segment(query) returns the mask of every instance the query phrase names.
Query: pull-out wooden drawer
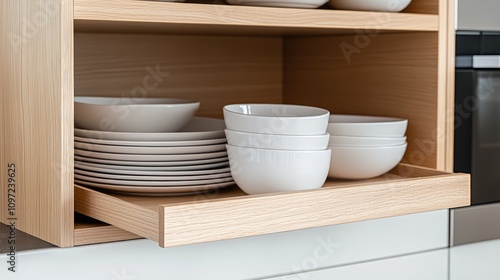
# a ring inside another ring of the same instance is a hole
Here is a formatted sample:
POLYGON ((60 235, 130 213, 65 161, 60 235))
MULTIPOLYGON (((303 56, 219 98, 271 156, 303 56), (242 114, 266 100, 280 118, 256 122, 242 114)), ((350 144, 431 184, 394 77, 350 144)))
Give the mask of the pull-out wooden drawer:
POLYGON ((75 211, 118 227, 130 232, 158 242, 162 247, 166 247, 237 238, 339 224, 465 206, 470 204, 470 176, 466 174, 451 174, 405 164, 402 164, 386 175, 373 179, 360 181, 328 180, 320 190, 260 195, 246 195, 236 186, 223 189, 217 192, 187 196, 159 197, 144 197, 104 192, 75 185, 75 211))

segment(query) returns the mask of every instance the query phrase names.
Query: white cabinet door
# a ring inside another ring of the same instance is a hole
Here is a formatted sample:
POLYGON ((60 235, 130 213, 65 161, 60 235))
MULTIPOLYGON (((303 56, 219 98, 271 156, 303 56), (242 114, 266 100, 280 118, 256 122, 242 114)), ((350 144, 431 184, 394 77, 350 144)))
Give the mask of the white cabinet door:
POLYGON ((450 248, 450 280, 496 280, 500 279, 500 240, 492 240, 494 241, 489 241, 458 246, 450 248))
MULTIPOLYGON (((53 249, 40 252, 36 251, 18 254, 18 274, 8 274, 6 269, 0 269, 0 279, 38 279, 51 275, 51 280, 62 279, 119 279, 116 275, 130 275, 130 279, 195 279, 212 280, 262 278, 277 275, 289 274, 364 261, 448 247, 448 214, 447 210, 438 211, 334 226, 224 241, 162 249, 152 241, 140 240, 64 249, 53 249)), ((4 254, 0 259, 0 263, 6 264, 6 258, 4 254)))
POLYGON ((444 280, 448 279, 448 249, 428 252, 368 262, 320 270, 306 273, 269 278, 267 280, 339 280, 434 280, 444 280))

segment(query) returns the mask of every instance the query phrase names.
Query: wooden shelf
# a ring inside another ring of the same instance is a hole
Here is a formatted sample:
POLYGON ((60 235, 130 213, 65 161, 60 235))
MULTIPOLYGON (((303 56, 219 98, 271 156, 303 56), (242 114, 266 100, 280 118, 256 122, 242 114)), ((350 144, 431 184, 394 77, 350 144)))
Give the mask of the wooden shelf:
POLYGON ((345 11, 322 9, 301 9, 257 7, 226 5, 174 3, 128 0, 74 0, 74 25, 76 31, 107 32, 151 32, 184 34, 188 33, 207 34, 290 34, 308 35, 315 34, 336 34, 355 33, 360 30, 370 30, 394 32, 399 31, 437 31, 439 26, 438 15, 424 14, 345 11))
POLYGON ((451 174, 405 164, 401 164, 386 175, 374 179, 359 181, 330 180, 319 190, 261 195, 245 195, 237 186, 221 190, 218 193, 171 197, 144 197, 107 193, 79 186, 75 186, 75 211, 116 226, 125 230, 158 242, 162 247, 166 247, 221 240, 353 222, 464 206, 469 205, 470 191, 469 174, 451 174))
POLYGON ((75 217, 74 234, 74 245, 76 246, 109 242, 120 241, 143 238, 134 234, 113 226, 82 215, 76 213, 75 217))

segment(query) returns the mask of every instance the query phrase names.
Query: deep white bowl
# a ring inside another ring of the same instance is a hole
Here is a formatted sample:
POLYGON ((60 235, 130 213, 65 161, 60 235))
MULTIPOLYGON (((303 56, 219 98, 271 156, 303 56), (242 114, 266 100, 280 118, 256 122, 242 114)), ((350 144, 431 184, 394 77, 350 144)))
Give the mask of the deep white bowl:
POLYGON ((331 135, 328 145, 333 146, 370 146, 374 147, 381 146, 392 146, 403 145, 406 141, 406 136, 402 137, 383 138, 379 137, 363 137, 343 136, 331 135))
POLYGON ((406 8, 410 4, 411 0, 329 0, 329 6, 335 9, 350 10, 372 11, 393 12, 400 12, 406 8))
POLYGON ((321 6, 329 0, 227 0, 228 4, 239 5, 256 6, 279 7, 304 8, 316 8, 321 6))
POLYGON ((332 150, 331 157, 331 163, 329 173, 329 177, 348 179, 364 179, 376 177, 386 173, 395 167, 402 159, 405 153, 408 144, 407 143, 398 146, 376 147, 351 147, 329 146, 328 148, 332 150))
POLYGON ((227 129, 238 131, 269 134, 292 135, 321 135, 325 134, 328 123, 329 113, 327 110, 314 107, 294 105, 272 104, 236 104, 225 106, 223 112, 227 129))
POLYGON ((343 136, 375 137, 382 137, 386 138, 393 137, 402 137, 405 135, 408 123, 408 120, 405 119, 386 117, 352 115, 332 115, 330 117, 327 132, 332 135, 343 136))
POLYGON ((77 128, 101 131, 130 132, 174 132, 179 130, 191 120, 201 104, 192 100, 172 98, 145 98, 141 99, 105 97, 75 97, 75 127, 77 128))
POLYGON ((247 194, 257 194, 315 189, 321 188, 326 180, 330 164, 331 150, 315 151, 289 151, 238 147, 230 145, 226 145, 230 164, 231 173, 238 186, 247 194))
POLYGON ((226 129, 225 132, 228 144, 235 146, 243 147, 269 149, 303 151, 311 151, 324 150, 327 148, 329 141, 329 134, 326 133, 322 135, 302 135, 298 136, 292 135, 287 135, 265 134, 244 132, 229 130, 226 129))

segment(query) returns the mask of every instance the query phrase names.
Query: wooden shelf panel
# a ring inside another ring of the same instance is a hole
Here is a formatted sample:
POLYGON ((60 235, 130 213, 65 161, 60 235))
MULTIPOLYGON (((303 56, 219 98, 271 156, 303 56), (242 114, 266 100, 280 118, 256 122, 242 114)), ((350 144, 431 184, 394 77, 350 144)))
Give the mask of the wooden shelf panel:
POLYGON ((301 9, 256 7, 225 5, 175 3, 129 0, 74 0, 74 23, 76 31, 107 32, 155 32, 180 33, 185 34, 191 32, 205 34, 299 34, 303 35, 316 34, 336 34, 355 33, 360 30, 395 31, 438 31, 438 15, 424 14, 345 11, 321 9, 301 9))
POLYGON ((109 242, 129 240, 143 238, 139 236, 124 230, 116 227, 96 220, 82 215, 76 214, 75 218, 74 233, 74 246, 78 246, 91 244, 95 244, 109 242))
POLYGON ((470 204, 470 177, 466 174, 450 174, 404 164, 400 164, 397 168, 385 175, 374 179, 360 181, 328 180, 322 189, 310 191, 268 194, 264 195, 246 195, 236 187, 224 189, 216 193, 173 197, 143 197, 106 193, 79 186, 75 186, 75 211, 118 227, 138 235, 157 241, 163 247, 175 246, 236 238, 339 224, 465 206, 470 204))

